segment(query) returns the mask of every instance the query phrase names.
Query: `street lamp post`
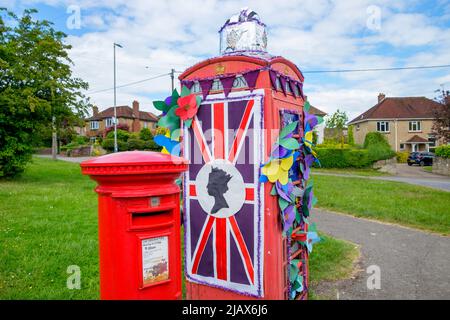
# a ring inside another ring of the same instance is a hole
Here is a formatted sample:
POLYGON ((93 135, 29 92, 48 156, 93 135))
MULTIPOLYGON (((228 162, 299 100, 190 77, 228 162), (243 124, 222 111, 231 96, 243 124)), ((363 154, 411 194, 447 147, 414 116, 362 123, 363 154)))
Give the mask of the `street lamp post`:
POLYGON ((117 135, 117 120, 116 101, 116 47, 124 48, 119 44, 115 43, 113 43, 114 61, 114 152, 118 152, 117 135))

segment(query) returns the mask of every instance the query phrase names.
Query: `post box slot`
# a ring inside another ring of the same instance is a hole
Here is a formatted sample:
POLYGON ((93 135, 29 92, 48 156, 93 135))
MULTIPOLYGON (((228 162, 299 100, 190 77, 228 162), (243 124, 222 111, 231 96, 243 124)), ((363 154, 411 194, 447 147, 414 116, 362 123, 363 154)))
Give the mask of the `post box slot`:
POLYGON ((152 228, 166 225, 171 224, 173 219, 172 214, 172 210, 164 210, 160 211, 144 212, 135 213, 135 212, 131 213, 131 229, 152 228))

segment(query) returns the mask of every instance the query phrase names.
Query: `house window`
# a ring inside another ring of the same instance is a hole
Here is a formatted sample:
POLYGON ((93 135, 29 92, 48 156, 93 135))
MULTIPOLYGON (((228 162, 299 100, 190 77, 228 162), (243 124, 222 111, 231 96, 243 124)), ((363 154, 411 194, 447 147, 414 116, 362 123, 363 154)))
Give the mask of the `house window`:
POLYGON ((410 121, 409 124, 409 131, 412 132, 416 132, 421 131, 421 122, 419 121, 410 121))
POLYGON ((435 147, 436 145, 436 136, 433 134, 428 134, 429 147, 435 147))
POLYGON ((385 121, 378 121, 377 124, 377 131, 380 132, 389 132, 389 122, 385 121))
POLYGON ((148 128, 148 122, 143 122, 143 128, 148 128))
POLYGON ((91 121, 90 124, 90 129, 93 130, 98 130, 99 128, 99 121, 91 121))
POLYGON ((360 126, 358 123, 356 126, 356 130, 359 131, 360 130, 360 126))
POLYGON ((244 88, 248 86, 246 82, 246 81, 243 76, 237 76, 234 81, 232 87, 235 88, 244 88))
POLYGON ((107 118, 105 121, 105 126, 108 127, 112 127, 114 124, 114 119, 112 116, 111 118, 107 118))
POLYGON ((400 145, 400 150, 404 150, 405 148, 404 144, 402 142, 400 145))

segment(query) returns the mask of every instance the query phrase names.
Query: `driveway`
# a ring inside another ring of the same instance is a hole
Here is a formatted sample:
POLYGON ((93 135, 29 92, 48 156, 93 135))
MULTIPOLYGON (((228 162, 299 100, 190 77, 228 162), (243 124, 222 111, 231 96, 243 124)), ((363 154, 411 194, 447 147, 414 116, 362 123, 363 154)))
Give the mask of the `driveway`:
POLYGON ((353 242, 361 246, 361 259, 360 264, 361 270, 355 278, 343 281, 337 284, 338 294, 338 299, 450 299, 450 238, 395 225, 388 224, 336 213, 315 209, 310 219, 317 223, 318 229, 334 237, 353 242), (367 268, 374 265, 380 267, 381 284, 380 289, 368 289, 367 280, 370 275, 366 273, 367 268))
POLYGON ((345 174, 341 174, 318 172, 312 173, 315 175, 330 175, 334 176, 355 177, 378 180, 382 180, 402 182, 416 185, 429 187, 438 189, 450 192, 450 177, 441 175, 433 174, 433 173, 424 171, 423 167, 417 166, 411 166, 411 167, 406 164, 396 164, 397 171, 396 175, 388 176, 362 176, 345 174))

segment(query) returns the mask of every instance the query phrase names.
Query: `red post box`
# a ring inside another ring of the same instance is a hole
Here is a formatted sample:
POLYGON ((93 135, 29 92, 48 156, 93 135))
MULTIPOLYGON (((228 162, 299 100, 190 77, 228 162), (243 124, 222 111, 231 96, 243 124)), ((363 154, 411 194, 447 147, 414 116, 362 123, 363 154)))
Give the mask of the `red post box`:
POLYGON ((99 184, 95 190, 98 194, 100 273, 100 299, 182 299, 181 282, 180 209, 180 189, 175 181, 183 171, 187 170, 187 160, 154 152, 133 151, 111 154, 89 160, 81 163, 82 173, 89 176, 99 184))

